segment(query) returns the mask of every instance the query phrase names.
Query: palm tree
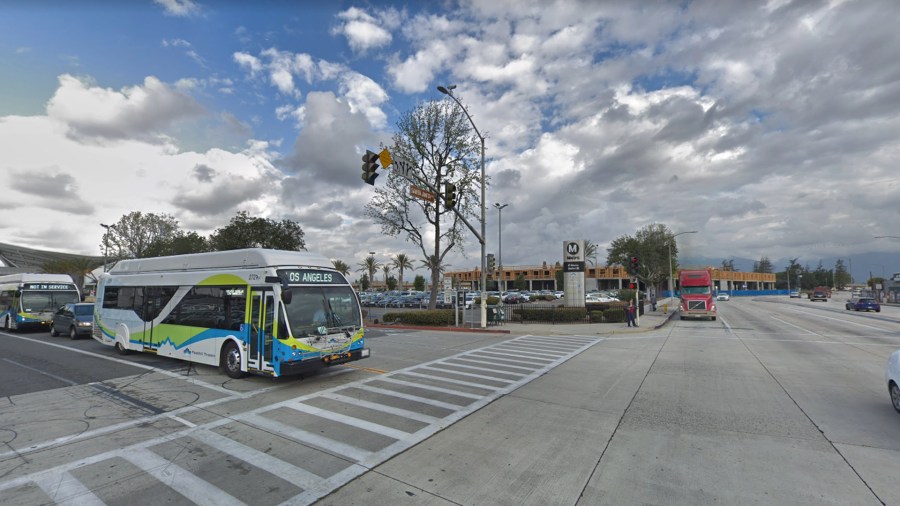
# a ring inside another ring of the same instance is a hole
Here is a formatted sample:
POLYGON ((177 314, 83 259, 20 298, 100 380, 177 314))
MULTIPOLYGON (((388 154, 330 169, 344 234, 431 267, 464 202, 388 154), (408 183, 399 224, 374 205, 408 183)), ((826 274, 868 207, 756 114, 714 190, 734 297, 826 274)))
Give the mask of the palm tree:
POLYGON ((399 271, 398 279, 399 283, 399 286, 401 290, 404 288, 403 282, 404 270, 408 268, 410 269, 414 269, 411 259, 406 255, 402 253, 398 253, 391 261, 391 265, 399 271))
POLYGON ((358 264, 360 267, 359 271, 366 272, 368 273, 368 279, 374 288, 374 277, 375 271, 382 266, 375 260, 375 257, 370 255, 362 262, 358 264))
POLYGON ((337 259, 333 259, 332 262, 334 268, 339 272, 345 276, 349 276, 350 266, 341 260, 337 259))
POLYGON ((384 274, 385 286, 387 289, 388 285, 388 277, 390 273, 391 269, 390 268, 390 264, 386 263, 381 266, 384 274))
POLYGON ((45 273, 49 273, 68 274, 72 279, 80 291, 84 286, 85 277, 90 277, 91 272, 103 263, 88 257, 73 257, 73 258, 53 260, 46 262, 41 266, 41 270, 45 273))
POLYGON ((589 240, 585 240, 585 250, 584 254, 586 261, 590 262, 591 266, 596 266, 596 262, 598 250, 598 245, 589 240))

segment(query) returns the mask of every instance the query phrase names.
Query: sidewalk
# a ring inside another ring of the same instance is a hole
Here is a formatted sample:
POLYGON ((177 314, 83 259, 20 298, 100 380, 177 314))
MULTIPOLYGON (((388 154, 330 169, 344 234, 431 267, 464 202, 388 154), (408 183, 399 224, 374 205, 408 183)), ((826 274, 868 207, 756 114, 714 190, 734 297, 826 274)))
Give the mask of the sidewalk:
POLYGON ((373 324, 369 324, 365 326, 372 328, 422 330, 465 332, 498 333, 522 335, 527 334, 552 335, 609 335, 644 332, 662 327, 677 311, 678 299, 670 298, 659 301, 657 305, 657 311, 651 311, 649 303, 645 305, 645 313, 639 316, 639 328, 628 327, 625 323, 567 324, 533 323, 506 322, 498 326, 490 326, 486 329, 465 326, 455 327, 431 327, 373 324))

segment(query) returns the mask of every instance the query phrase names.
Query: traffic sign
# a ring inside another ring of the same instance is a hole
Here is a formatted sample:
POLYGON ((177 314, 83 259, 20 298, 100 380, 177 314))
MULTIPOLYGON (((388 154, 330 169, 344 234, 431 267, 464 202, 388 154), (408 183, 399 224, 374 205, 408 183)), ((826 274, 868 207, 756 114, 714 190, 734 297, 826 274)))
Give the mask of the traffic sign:
POLYGON ((387 169, 393 162, 392 158, 387 148, 384 148, 379 154, 379 159, 383 168, 387 169))
POLYGON ((414 167, 412 163, 404 159, 398 159, 393 161, 392 168, 393 171, 410 181, 414 181, 414 177, 413 172, 414 167))
POLYGON ((410 184, 410 196, 421 199, 430 202, 435 202, 435 197, 434 193, 422 188, 410 184))

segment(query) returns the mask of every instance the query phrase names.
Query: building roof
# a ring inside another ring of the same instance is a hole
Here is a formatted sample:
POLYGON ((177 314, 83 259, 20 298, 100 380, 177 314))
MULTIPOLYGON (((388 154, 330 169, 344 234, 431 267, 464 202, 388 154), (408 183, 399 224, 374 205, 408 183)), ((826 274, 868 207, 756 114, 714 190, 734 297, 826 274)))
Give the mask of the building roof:
POLYGON ((7 274, 31 272, 40 272, 43 266, 52 261, 79 259, 87 258, 98 262, 102 262, 104 258, 100 257, 73 254, 28 248, 4 243, 0 243, 0 274, 7 274))

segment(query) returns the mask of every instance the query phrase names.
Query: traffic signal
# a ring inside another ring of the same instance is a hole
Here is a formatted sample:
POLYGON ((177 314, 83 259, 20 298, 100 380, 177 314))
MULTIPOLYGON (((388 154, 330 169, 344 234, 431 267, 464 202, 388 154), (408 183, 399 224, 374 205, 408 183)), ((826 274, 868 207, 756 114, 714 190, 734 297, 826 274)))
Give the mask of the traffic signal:
POLYGON ((374 182, 378 175, 375 170, 379 168, 378 162, 379 160, 379 155, 369 150, 368 149, 362 158, 363 163, 362 166, 362 180, 369 184, 374 186, 374 182))
POLYGON ((496 269, 495 256, 492 254, 487 254, 487 260, 488 268, 487 266, 488 271, 492 272, 496 269))
POLYGON ((446 208, 449 209, 454 208, 457 202, 457 198, 456 185, 451 183, 445 183, 444 202, 446 208))
POLYGON ((639 271, 639 257, 635 256, 630 257, 629 269, 629 273, 633 276, 638 275, 639 271))
POLYGON ((636 288, 636 287, 635 283, 630 283, 630 289, 632 289, 632 290, 636 288))

